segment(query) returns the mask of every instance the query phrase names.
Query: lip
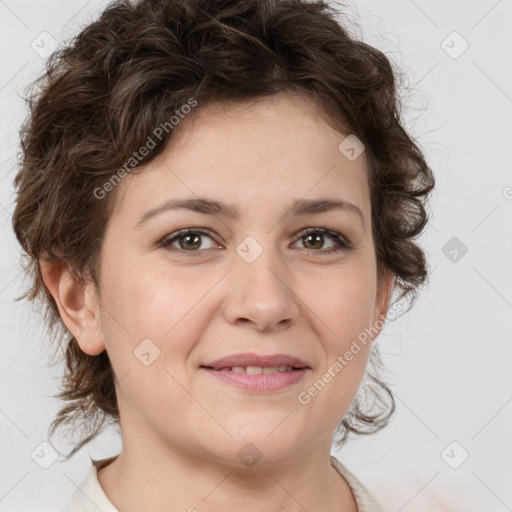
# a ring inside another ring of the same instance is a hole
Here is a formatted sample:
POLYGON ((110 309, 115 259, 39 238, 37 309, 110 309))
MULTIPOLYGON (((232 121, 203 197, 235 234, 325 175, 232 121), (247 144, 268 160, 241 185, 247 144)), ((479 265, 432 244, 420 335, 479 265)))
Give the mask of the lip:
POLYGON ((223 371, 202 367, 201 369, 205 371, 214 377, 224 382, 238 387, 248 391, 265 392, 277 391, 293 385, 302 380, 309 369, 305 368, 271 374, 254 374, 239 373, 231 371, 223 371))
POLYGON ((296 357, 284 354, 280 354, 265 356, 252 353, 244 353, 227 356, 201 366, 201 369, 218 379, 226 383, 236 386, 245 390, 259 392, 268 392, 280 390, 293 385, 302 380, 307 372, 312 369, 305 362, 296 357), (294 370, 270 374, 252 374, 240 373, 227 370, 221 371, 222 368, 231 368, 237 366, 245 367, 250 366, 268 367, 283 366, 293 366, 294 370))
POLYGON ((212 362, 205 363, 202 367, 211 368, 215 370, 219 370, 222 368, 239 366, 243 367, 252 366, 266 367, 283 366, 291 366, 298 369, 310 369, 310 367, 303 361, 299 358, 284 354, 264 355, 260 355, 253 353, 241 353, 227 356, 212 362))

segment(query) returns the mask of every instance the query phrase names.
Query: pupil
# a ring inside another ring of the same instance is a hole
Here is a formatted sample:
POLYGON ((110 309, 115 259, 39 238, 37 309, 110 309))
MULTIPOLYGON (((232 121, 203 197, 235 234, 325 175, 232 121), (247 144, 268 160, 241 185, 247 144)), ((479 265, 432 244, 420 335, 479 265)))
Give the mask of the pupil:
POLYGON ((185 245, 187 246, 183 248, 198 248, 200 247, 200 243, 199 240, 200 236, 198 235, 187 235, 181 238, 184 239, 188 240, 192 238, 195 240, 191 243, 191 244, 187 242, 185 245))
MULTIPOLYGON (((310 235, 306 235, 306 239, 308 242, 306 243, 309 243, 309 239, 315 239, 317 243, 318 242, 321 242, 321 236, 323 235, 318 235, 308 234, 310 235)), ((321 243, 320 244, 321 246, 321 243)))

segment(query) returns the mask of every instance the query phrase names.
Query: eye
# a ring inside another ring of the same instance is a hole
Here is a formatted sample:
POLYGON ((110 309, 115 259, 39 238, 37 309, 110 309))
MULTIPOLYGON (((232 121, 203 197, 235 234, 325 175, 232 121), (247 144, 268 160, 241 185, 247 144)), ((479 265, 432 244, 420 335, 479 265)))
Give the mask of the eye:
MULTIPOLYGON (((186 229, 170 235, 161 240, 158 244, 159 247, 163 247, 171 250, 175 249, 179 251, 180 250, 187 252, 198 252, 198 249, 203 248, 202 237, 207 237, 213 240, 210 234, 207 230, 199 229, 186 229), (175 241, 180 245, 178 247, 174 246, 175 241)), ((213 243, 210 248, 214 246, 213 243)))
POLYGON ((306 247, 307 250, 319 252, 326 254, 331 254, 349 250, 351 246, 350 242, 344 238, 341 234, 333 231, 322 228, 308 228, 300 233, 300 237, 299 241, 304 241, 307 245, 311 245, 313 248, 306 247), (324 246, 324 238, 329 238, 334 241, 334 245, 330 248, 326 250, 318 250, 319 246, 324 246))

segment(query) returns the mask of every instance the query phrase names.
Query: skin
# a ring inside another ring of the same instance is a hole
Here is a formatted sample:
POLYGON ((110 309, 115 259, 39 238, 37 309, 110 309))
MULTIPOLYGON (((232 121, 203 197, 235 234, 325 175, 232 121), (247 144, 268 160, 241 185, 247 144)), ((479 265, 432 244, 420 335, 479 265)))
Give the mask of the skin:
POLYGON ((365 154, 351 162, 337 148, 346 135, 335 130, 320 117, 312 102, 303 96, 281 93, 250 104, 201 106, 181 124, 170 147, 142 171, 123 178, 101 248, 99 292, 92 283, 81 287, 56 263, 41 262, 44 279, 57 302, 62 319, 85 353, 95 355, 106 349, 115 371, 124 451, 97 475, 110 501, 121 511, 216 511, 250 507, 251 512, 358 510, 347 483, 329 463, 332 435, 357 392, 374 338, 306 405, 298 402, 297 394, 308 389, 347 350, 358 335, 386 314, 394 278, 389 273, 378 284, 371 226, 371 208, 365 154), (250 392, 222 382, 198 367, 207 362, 242 351, 269 354, 284 353, 299 357, 311 367, 301 383, 271 393, 250 392), (238 219, 210 216, 184 209, 159 213, 136 228, 144 213, 169 199, 205 197, 230 203, 241 211, 238 219), (340 197, 360 208, 364 220, 344 209, 298 217, 288 214, 292 200, 340 197), (303 229, 323 227, 337 232, 352 242, 352 248, 331 254, 325 252, 337 243, 327 235, 317 241, 299 234, 303 229), (172 249, 157 246, 159 240, 184 228, 211 229, 193 249, 186 249, 190 239, 173 240, 172 249), (161 350, 159 356, 147 367, 134 356, 134 349, 147 337, 161 350), (248 235, 255 239, 264 252, 249 264, 235 250, 248 235), (253 467, 247 467, 236 454, 249 441, 263 456, 253 467))

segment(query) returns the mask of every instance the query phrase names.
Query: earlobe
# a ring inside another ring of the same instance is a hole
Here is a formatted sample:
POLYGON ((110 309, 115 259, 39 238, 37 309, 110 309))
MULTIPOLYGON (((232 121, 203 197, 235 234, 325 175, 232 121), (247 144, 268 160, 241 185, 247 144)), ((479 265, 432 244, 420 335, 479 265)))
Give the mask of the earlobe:
POLYGON ((39 260, 39 265, 44 282, 56 302, 60 316, 67 328, 77 341, 82 350, 89 355, 97 355, 105 349, 105 344, 101 332, 99 320, 99 307, 93 283, 84 285, 79 283, 65 267, 62 263, 57 261, 39 260))

